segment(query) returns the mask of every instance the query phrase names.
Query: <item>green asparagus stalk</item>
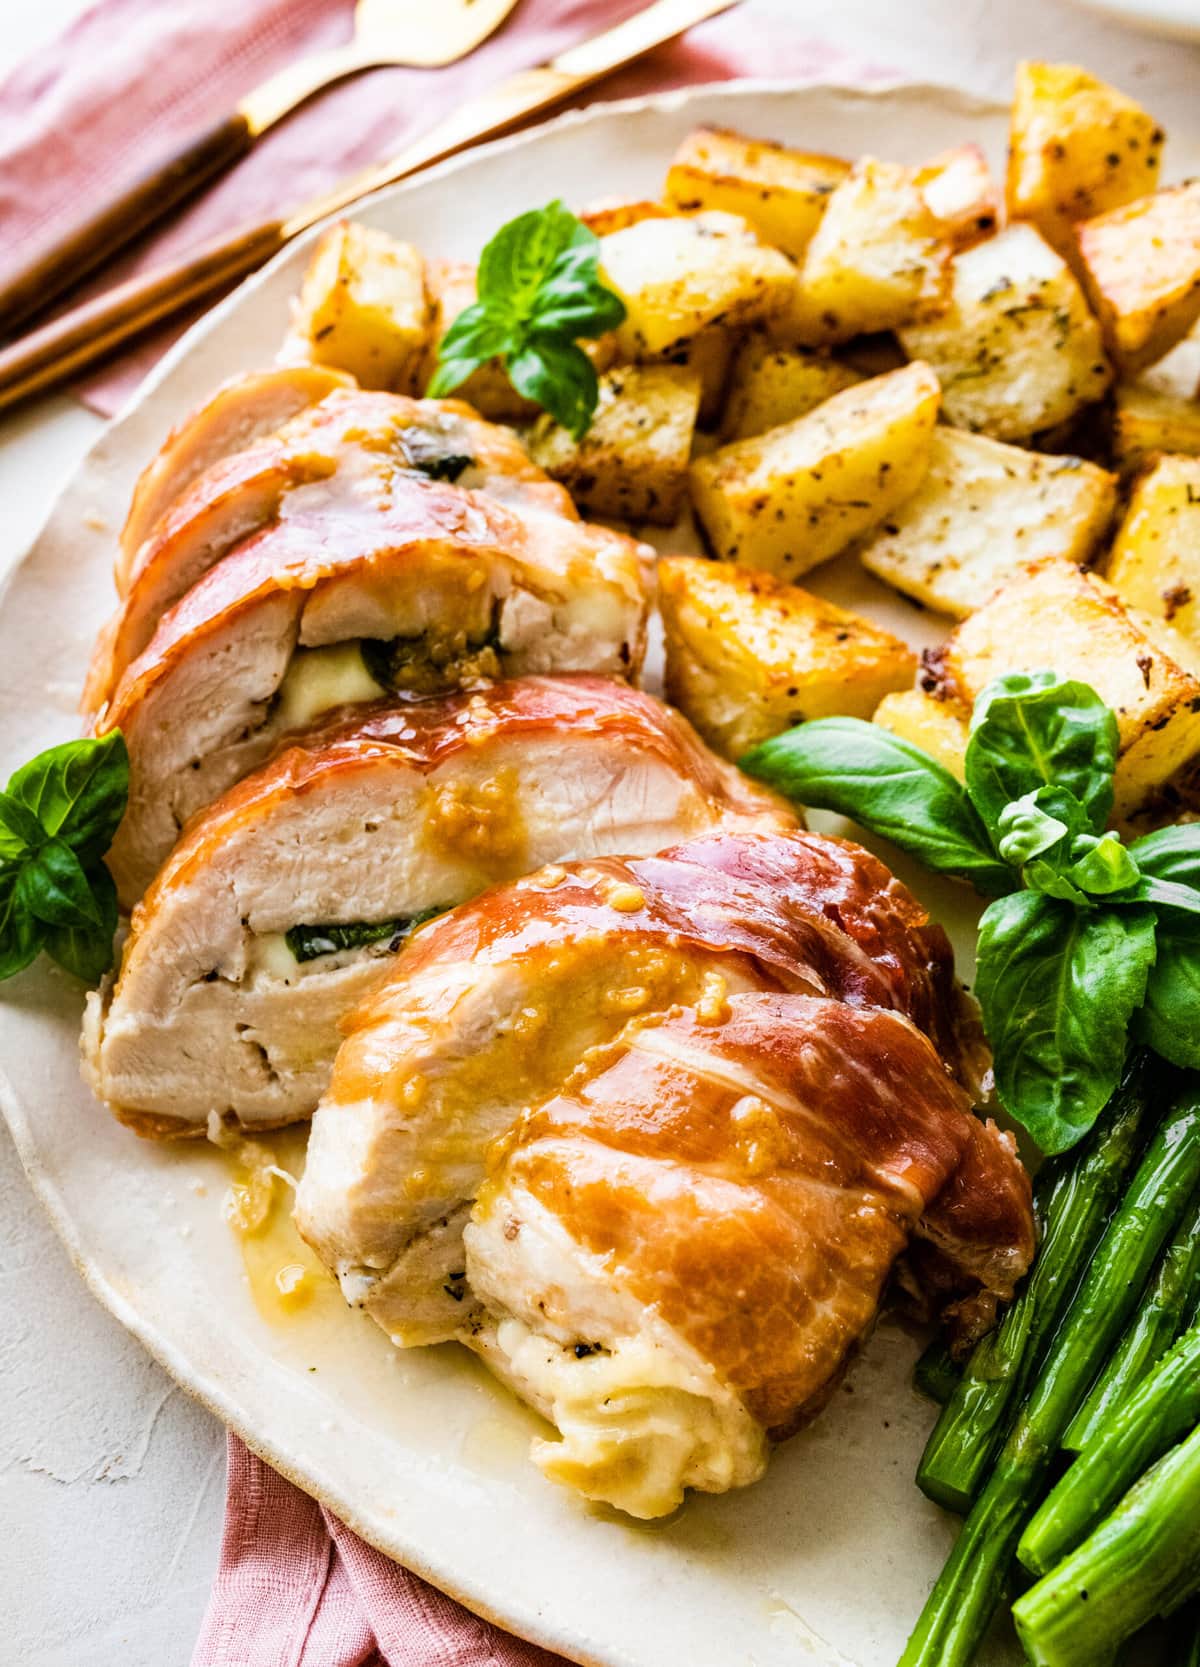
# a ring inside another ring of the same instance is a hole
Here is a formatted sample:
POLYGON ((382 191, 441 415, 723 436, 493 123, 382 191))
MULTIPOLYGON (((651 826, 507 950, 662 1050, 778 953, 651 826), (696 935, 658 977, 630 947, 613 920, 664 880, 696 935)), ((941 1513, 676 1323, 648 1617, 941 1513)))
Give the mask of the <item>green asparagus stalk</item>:
POLYGON ((1029 1279, 995 1330, 979 1343, 930 1435, 917 1474, 918 1484, 929 1497, 947 1508, 965 1514, 1008 1427, 1013 1409, 1018 1405, 1126 1181, 1142 1143, 1150 1104, 1161 1078, 1144 1051, 1132 1056, 1121 1083, 1085 1144, 1066 1157, 1047 1161, 1037 1178, 1036 1201, 1044 1230, 1039 1255, 1029 1279))
POLYGON ((1200 1198, 1198 1194, 1163 1256, 1130 1325, 1066 1433, 1062 1446, 1076 1453, 1087 1448, 1105 1422, 1107 1415, 1123 1402, 1170 1347, 1190 1318, 1200 1297, 1200 1198))
POLYGON ((1072 1464, 1030 1522, 1019 1542, 1018 1558, 1036 1577, 1046 1574, 1086 1538, 1145 1470, 1200 1423, 1200 1324, 1187 1332, 1125 1401, 1104 1419, 1084 1453, 1072 1464))
POLYGON ((1033 1667, 1093 1667, 1112 1660, 1119 1645, 1154 1617, 1169 1614, 1200 1589, 1200 1432, 1200 1427, 1153 1466, 1082 1545, 1021 1598, 1012 1609, 1019 1636, 1033 1667))
POLYGON ((954 1359, 948 1347, 941 1337, 937 1337, 927 1347, 914 1368, 913 1381, 919 1392, 940 1405, 945 1405, 961 1381, 962 1369, 954 1359))
POLYGON ((1020 1409, 988 1479, 971 1508, 950 1557, 927 1602, 902 1657, 900 1667, 968 1667, 1002 1596, 1016 1547, 1071 1417, 1125 1324, 1163 1244, 1173 1232, 1200 1178, 1200 1089, 1192 1088, 1168 1113, 1149 1144, 1123 1202, 1111 1219, 1025 1402, 1020 1409))

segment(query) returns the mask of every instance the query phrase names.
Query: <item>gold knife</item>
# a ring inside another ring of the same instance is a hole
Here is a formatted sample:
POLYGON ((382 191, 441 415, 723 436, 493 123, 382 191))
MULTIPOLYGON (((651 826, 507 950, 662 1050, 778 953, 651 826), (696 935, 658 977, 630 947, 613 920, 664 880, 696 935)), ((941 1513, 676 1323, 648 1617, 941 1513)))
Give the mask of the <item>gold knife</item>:
POLYGON ((209 242, 178 261, 143 273, 66 312, 0 352, 0 410, 78 374, 153 324, 210 295, 264 263, 301 232, 371 193, 557 104, 701 22, 739 5, 742 0, 657 0, 645 10, 539 66, 517 74, 474 99, 386 163, 364 170, 282 219, 248 227, 209 242))

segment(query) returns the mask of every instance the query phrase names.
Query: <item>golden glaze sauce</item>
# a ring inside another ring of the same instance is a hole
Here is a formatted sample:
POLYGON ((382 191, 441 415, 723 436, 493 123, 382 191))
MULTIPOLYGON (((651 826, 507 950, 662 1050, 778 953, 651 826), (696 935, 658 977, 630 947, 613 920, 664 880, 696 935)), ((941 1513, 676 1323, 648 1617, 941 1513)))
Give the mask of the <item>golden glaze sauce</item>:
POLYGON ((298 1179, 303 1170, 307 1140, 307 1126, 241 1139, 226 1151, 232 1178, 223 1201, 223 1215, 239 1241, 248 1287, 261 1318, 275 1325, 320 1318, 331 1310, 345 1307, 335 1280, 300 1237, 292 1220, 293 1188, 286 1175, 298 1179))

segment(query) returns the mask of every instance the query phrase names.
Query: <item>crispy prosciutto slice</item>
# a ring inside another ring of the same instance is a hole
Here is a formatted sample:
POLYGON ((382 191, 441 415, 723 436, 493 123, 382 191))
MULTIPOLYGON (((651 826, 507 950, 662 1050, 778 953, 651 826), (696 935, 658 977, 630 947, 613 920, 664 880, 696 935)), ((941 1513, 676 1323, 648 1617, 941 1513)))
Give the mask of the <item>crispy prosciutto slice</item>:
POLYGON ((620 677, 636 675, 642 659, 647 605, 643 579, 644 548, 622 534, 550 514, 522 515, 478 492, 408 474, 396 475, 383 508, 371 504, 331 519, 320 504, 270 527, 225 557, 172 608, 93 724, 97 732, 120 726, 132 760, 129 806, 109 859, 122 900, 131 906, 149 882, 189 818, 266 759, 286 734, 309 727, 321 714, 399 693, 431 694, 487 678, 549 672, 593 671, 620 677))
POLYGON ((136 911, 116 983, 90 997, 84 1045, 88 1073, 99 1097, 144 1134, 202 1133, 212 1113, 257 1127, 309 1116, 328 1080, 343 1014, 372 988, 415 926, 493 884, 553 860, 658 848, 715 826, 787 827, 794 819, 772 796, 708 752, 685 720, 651 696, 610 680, 578 676, 524 679, 426 701, 377 706, 306 736, 226 794, 190 825, 136 911))
POLYGON ((672 1510, 688 1486, 719 1491, 754 1478, 768 1446, 817 1410, 874 1318, 887 1275, 914 1237, 937 1237, 948 1298, 1006 1297, 1033 1254, 1030 1186, 1011 1145, 976 1121, 962 1080, 972 1063, 971 1026, 943 935, 875 858, 853 846, 806 833, 716 832, 651 858, 574 864, 495 889, 423 931, 354 1016, 315 1121, 296 1211, 301 1229, 356 1301, 403 1347, 459 1337, 559 1429, 535 1455, 549 1474, 641 1517, 672 1510), (986 1252, 977 1254, 971 1226, 977 1208, 986 1252))
POLYGON ((422 484, 444 481, 505 503, 516 512, 553 514, 578 520, 570 496, 532 463, 513 431, 481 421, 469 406, 457 401, 427 401, 347 387, 342 376, 313 367, 268 373, 225 389, 172 440, 138 487, 122 547, 132 546, 118 571, 121 606, 100 639, 85 689, 84 708, 93 712, 110 694, 126 668, 147 646, 165 612, 222 559, 267 527, 295 528, 314 551, 335 543, 342 524, 349 521, 365 533, 375 519, 384 527, 400 481, 422 484), (228 430, 247 409, 264 421, 262 406, 279 410, 282 393, 298 397, 312 377, 326 380, 325 392, 282 426, 229 451, 219 450, 228 430), (200 471, 193 466, 211 451, 213 460, 200 471))

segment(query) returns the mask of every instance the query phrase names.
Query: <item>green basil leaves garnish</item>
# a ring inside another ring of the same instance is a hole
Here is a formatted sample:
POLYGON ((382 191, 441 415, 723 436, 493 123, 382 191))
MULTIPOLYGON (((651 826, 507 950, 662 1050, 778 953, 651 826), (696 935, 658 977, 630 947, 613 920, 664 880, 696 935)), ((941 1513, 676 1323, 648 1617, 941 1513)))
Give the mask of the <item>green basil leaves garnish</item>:
POLYGON ((22 970, 43 950, 74 974, 93 984, 111 967, 118 912, 115 888, 103 860, 123 815, 128 796, 129 764, 123 736, 115 729, 103 737, 69 742, 45 751, 15 772, 0 797, 0 980, 22 970))
POLYGON ((624 302, 603 284, 598 273, 599 239, 557 199, 543 208, 522 214, 501 228, 482 251, 477 276, 477 301, 454 320, 440 343, 438 363, 427 390, 431 398, 448 394, 488 361, 500 358, 516 391, 549 411, 577 441, 586 433, 594 415, 600 390, 594 365, 578 344, 580 338, 595 338, 618 326, 626 316, 624 302))

